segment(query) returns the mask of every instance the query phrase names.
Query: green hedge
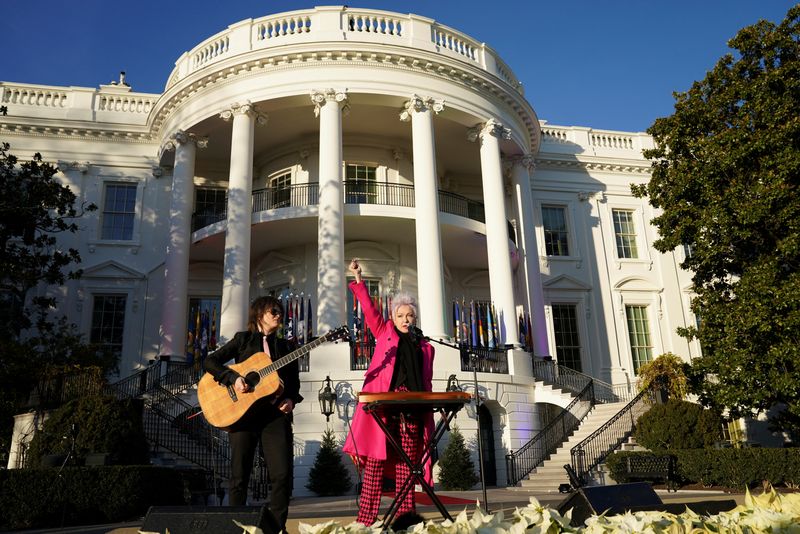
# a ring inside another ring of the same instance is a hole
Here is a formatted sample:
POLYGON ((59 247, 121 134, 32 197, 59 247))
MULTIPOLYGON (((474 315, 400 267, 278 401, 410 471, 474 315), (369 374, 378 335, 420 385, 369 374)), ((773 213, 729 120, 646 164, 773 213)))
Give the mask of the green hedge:
POLYGON ((734 488, 752 487, 766 481, 775 486, 795 486, 800 484, 800 448, 748 448, 732 449, 693 449, 647 452, 619 452, 611 455, 605 460, 612 477, 617 482, 628 482, 625 472, 625 458, 632 455, 672 456, 675 461, 675 473, 679 483, 686 484, 697 483, 710 486, 722 486, 734 488))
POLYGON ((181 505, 187 502, 183 471, 174 468, 145 466, 110 466, 106 467, 68 467, 59 472, 58 468, 42 469, 0 470, 0 530, 54 527, 118 522, 142 517, 151 505, 181 505))

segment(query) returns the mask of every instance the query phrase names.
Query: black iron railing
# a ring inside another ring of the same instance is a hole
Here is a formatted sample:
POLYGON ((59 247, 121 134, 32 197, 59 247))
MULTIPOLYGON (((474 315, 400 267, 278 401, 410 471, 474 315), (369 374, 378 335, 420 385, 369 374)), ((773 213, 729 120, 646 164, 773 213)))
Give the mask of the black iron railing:
POLYGON ((506 464, 508 481, 508 485, 515 485, 531 473, 534 469, 540 465, 563 444, 567 437, 575 431, 594 405, 593 382, 589 381, 583 389, 563 411, 549 423, 528 442, 517 450, 506 455, 506 464))
POLYGON ((612 403, 628 401, 636 395, 636 391, 628 384, 612 385, 575 370, 552 361, 543 360, 533 356, 532 363, 534 377, 548 384, 553 385, 576 394, 582 390, 589 381, 594 382, 595 401, 601 403, 612 403))
POLYGON ((475 364, 477 372, 504 374, 508 374, 508 355, 507 348, 495 348, 477 347, 464 345, 460 347, 461 371, 472 371, 475 364))
POLYGON ((480 202, 452 193, 439 190, 439 208, 441 212, 457 215, 480 222, 485 222, 485 214, 484 205, 480 202))
POLYGON ((223 207, 222 209, 212 210, 208 210, 201 213, 193 213, 192 218, 192 230, 193 232, 221 221, 227 219, 227 210, 223 207))
POLYGON ((345 204, 367 204, 384 205, 404 207, 415 207, 414 187, 410 185, 379 182, 374 182, 358 180, 349 180, 344 182, 344 200, 345 204))
POLYGON ((646 412, 652 404, 652 390, 644 390, 635 397, 621 410, 607 422, 571 449, 571 465, 581 483, 585 485, 587 474, 623 443, 631 434, 640 416, 646 412))
POLYGON ((297 184, 278 188, 272 187, 253 191, 252 204, 252 209, 253 213, 273 209, 289 207, 301 207, 317 205, 319 202, 319 188, 317 183, 308 183, 306 184, 297 184))

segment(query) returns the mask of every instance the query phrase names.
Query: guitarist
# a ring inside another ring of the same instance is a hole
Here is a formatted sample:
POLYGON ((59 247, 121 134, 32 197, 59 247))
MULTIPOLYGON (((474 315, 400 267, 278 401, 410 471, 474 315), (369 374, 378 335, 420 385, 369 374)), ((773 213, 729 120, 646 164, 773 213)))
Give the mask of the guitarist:
MULTIPOLYGON (((304 398, 300 395, 299 362, 295 360, 277 370, 283 386, 271 397, 266 397, 257 402, 229 432, 232 462, 231 477, 229 481, 229 504, 233 506, 246 505, 247 490, 257 446, 260 439, 271 483, 270 510, 284 531, 288 513, 288 505, 291 494, 293 454, 292 410, 304 398)), ((247 330, 236 333, 231 340, 205 359, 205 370, 211 374, 221 387, 233 385, 238 394, 245 395, 253 390, 244 378, 225 364, 231 360, 241 363, 257 352, 266 352, 273 361, 291 352, 286 340, 277 336, 284 310, 279 300, 271 296, 263 296, 254 300, 250 306, 247 330)))

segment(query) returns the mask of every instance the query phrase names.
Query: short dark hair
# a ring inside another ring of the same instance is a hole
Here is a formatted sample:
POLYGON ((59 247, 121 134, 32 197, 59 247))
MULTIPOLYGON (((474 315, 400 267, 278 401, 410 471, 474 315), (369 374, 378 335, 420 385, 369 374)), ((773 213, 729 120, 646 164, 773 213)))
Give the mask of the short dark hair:
POLYGON ((279 299, 272 296, 262 296, 255 299, 251 304, 249 308, 249 312, 247 328, 250 332, 255 332, 259 331, 259 326, 260 320, 266 311, 275 308, 279 309, 283 316, 283 306, 279 299))

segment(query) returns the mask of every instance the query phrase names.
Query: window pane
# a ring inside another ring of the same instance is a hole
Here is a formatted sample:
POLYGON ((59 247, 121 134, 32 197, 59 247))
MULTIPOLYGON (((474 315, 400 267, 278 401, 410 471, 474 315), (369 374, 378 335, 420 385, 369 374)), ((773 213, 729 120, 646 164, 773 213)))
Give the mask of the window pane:
POLYGON ((619 258, 634 259, 638 258, 638 253, 636 241, 636 233, 633 218, 633 211, 625 210, 612 210, 617 250, 617 254, 619 258))
POLYGON ((653 347, 651 341, 647 316, 647 306, 641 305, 628 305, 626 308, 626 315, 630 342, 633 361, 634 373, 637 374, 640 367, 645 363, 652 360, 652 353, 653 347))
POLYGON ((346 184, 345 195, 345 203, 352 204, 377 204, 376 167, 362 164, 347 164, 345 175, 346 184))
POLYGON ((555 333, 556 354, 558 363, 578 371, 582 371, 580 354, 581 350, 577 323, 576 310, 576 306, 571 304, 553 304, 552 308, 554 335, 555 333))
POLYGON ((95 295, 93 301, 92 322, 90 332, 90 342, 105 347, 117 355, 121 354, 122 349, 125 315, 126 295, 95 295))
POLYGON ((133 234, 137 189, 136 185, 107 184, 105 192, 105 198, 101 228, 101 238, 111 240, 132 240, 133 234))
POLYGON ((565 211, 564 207, 542 206, 542 215, 546 250, 546 254, 550 256, 569 256, 568 236, 565 211))

